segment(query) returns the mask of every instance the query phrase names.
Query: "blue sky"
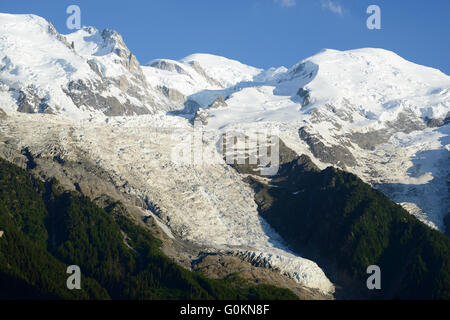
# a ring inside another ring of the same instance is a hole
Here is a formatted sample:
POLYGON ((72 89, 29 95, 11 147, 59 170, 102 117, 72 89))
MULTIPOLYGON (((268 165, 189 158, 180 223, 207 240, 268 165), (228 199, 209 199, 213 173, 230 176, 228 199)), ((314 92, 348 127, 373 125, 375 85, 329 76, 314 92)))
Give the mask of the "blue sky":
POLYGON ((78 4, 82 11, 82 25, 114 29, 121 33, 126 43, 142 64, 156 58, 178 59, 195 52, 211 53, 239 60, 244 63, 263 68, 283 65, 288 67, 324 48, 343 50, 365 47, 377 47, 391 50, 411 61, 436 68, 450 75, 450 0, 444 0, 297 0, 165 0, 77 1, 55 0, 27 1, 15 0, 1 3, 0 12, 37 14, 52 22, 61 33, 70 33, 66 26, 66 7, 71 4, 78 4), (381 30, 370 30, 366 28, 367 8, 371 3, 381 7, 381 30))

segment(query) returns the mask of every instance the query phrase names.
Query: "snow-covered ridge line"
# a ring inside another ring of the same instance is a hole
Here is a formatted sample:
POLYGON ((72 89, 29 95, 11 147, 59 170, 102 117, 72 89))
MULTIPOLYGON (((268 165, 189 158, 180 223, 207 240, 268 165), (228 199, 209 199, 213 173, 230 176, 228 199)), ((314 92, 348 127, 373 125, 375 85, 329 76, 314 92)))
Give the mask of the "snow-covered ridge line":
MULTIPOLYGON (((167 111, 185 108, 188 100, 204 109, 220 96, 229 98, 243 90, 247 93, 266 87, 273 91, 266 99, 271 106, 280 105, 282 101, 293 102, 286 108, 274 108, 278 115, 268 114, 263 117, 267 120, 298 119, 302 116, 296 109, 307 102, 309 110, 328 103, 337 104, 344 98, 351 102, 362 104, 361 112, 370 117, 385 121, 398 114, 399 106, 409 107, 419 116, 432 119, 445 117, 449 105, 442 102, 442 98, 448 99, 449 93, 448 87, 449 77, 437 70, 412 63, 387 50, 368 48, 345 51, 325 49, 287 69, 283 67, 265 70, 245 65, 237 61, 209 54, 193 54, 178 61, 163 59, 154 60, 142 67, 117 32, 107 29, 100 31, 92 27, 86 27, 67 35, 60 35, 49 22, 37 16, 0 14, 0 29, 3 41, 0 47, 2 93, 0 97, 7 111, 58 113, 73 118, 95 117, 104 114, 108 116, 146 114, 160 110, 167 111), (298 98, 299 89, 303 89, 304 97, 298 98), (95 95, 96 99, 89 101, 87 95, 95 95), (293 112, 283 112, 285 116, 280 118, 280 110, 293 112)), ((268 110, 259 106, 259 111, 268 110)), ((189 112, 195 112, 195 105, 189 112)))

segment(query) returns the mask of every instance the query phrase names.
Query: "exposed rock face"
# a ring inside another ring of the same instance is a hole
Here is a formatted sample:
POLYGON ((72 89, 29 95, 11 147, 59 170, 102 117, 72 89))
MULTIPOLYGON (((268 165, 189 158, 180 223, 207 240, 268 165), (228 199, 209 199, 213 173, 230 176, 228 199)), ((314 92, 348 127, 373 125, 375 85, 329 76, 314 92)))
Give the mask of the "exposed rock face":
POLYGON ((183 94, 179 91, 175 89, 164 86, 160 86, 155 89, 160 92, 161 92, 164 97, 167 98, 169 110, 172 110, 170 114, 187 115, 195 116, 196 113, 200 106, 196 101, 190 99, 183 94))
POLYGON ((424 119, 427 126, 432 128, 435 127, 440 127, 449 123, 450 123, 450 112, 448 112, 445 118, 437 118, 433 119, 427 118, 424 119))
POLYGON ((6 119, 7 116, 5 112, 0 108, 0 119, 6 119))
POLYGON ((228 106, 223 97, 224 96, 219 96, 215 101, 208 106, 208 109, 216 109, 222 107, 226 107, 228 106))
POLYGON ((81 79, 76 82, 73 81, 68 84, 68 88, 64 91, 72 100, 75 105, 80 108, 83 107, 89 107, 102 112, 107 116, 136 115, 148 114, 150 112, 147 108, 134 105, 129 99, 121 103, 115 96, 105 96, 97 92, 103 89, 106 89, 104 83, 100 82, 85 82, 81 79))
POLYGON ((309 91, 304 89, 305 88, 300 88, 298 92, 297 93, 298 96, 302 99, 301 103, 303 107, 308 105, 310 103, 311 99, 309 91))
MULTIPOLYGON (((121 64, 125 68, 134 76, 143 82, 145 78, 142 71, 139 63, 137 59, 130 51, 124 42, 122 36, 115 31, 109 29, 105 29, 101 32, 101 36, 103 40, 102 49, 105 49, 107 53, 109 50, 117 56, 115 62, 121 64)), ((94 27, 89 29, 92 36, 98 32, 94 27)))
POLYGON ((201 66, 197 61, 194 61, 189 64, 193 67, 194 71, 195 70, 202 76, 212 85, 220 87, 224 88, 223 87, 223 85, 218 81, 212 78, 205 72, 201 66))
POLYGON ((151 89, 147 83, 141 67, 137 59, 130 51, 119 34, 115 30, 106 29, 100 32, 94 28, 84 28, 83 30, 91 37, 101 36, 100 46, 96 54, 102 51, 102 57, 111 60, 115 64, 121 65, 124 69, 121 73, 110 75, 106 72, 105 61, 95 57, 95 53, 92 57, 86 55, 87 62, 93 72, 99 76, 100 80, 89 79, 85 80, 71 81, 64 91, 71 98, 75 105, 79 108, 83 106, 101 111, 108 116, 131 115, 139 115, 151 113, 156 104, 152 96, 151 89), (109 93, 114 87, 120 90, 122 99, 118 100, 116 96, 109 93))
POLYGON ((56 29, 52 23, 48 22, 48 30, 47 32, 52 35, 53 35, 66 46, 70 49, 73 49, 73 46, 70 44, 69 43, 66 37, 60 34, 56 29))
POLYGON ((390 137, 399 132, 407 134, 417 130, 422 130, 426 127, 422 120, 413 115, 411 112, 401 112, 395 120, 386 122, 386 128, 378 130, 374 130, 367 132, 363 133, 359 132, 355 132, 347 135, 351 142, 355 143, 363 149, 369 150, 373 150, 376 146, 389 141, 390 137))
POLYGON ((329 300, 334 298, 330 295, 326 295, 314 289, 306 289, 300 286, 294 281, 280 275, 272 270, 265 268, 256 266, 242 260, 238 257, 222 254, 206 254, 196 260, 192 270, 200 272, 208 277, 213 278, 220 279, 237 273, 240 277, 248 280, 255 284, 267 284, 279 286, 287 288, 294 292, 301 300, 329 300))
MULTIPOLYGON (((407 109, 396 116, 393 120, 387 121, 382 129, 374 129, 361 132, 355 131, 348 133, 343 132, 342 127, 348 123, 353 124, 355 116, 363 116, 356 106, 346 99, 343 99, 339 108, 327 103, 323 108, 318 108, 311 111, 311 125, 304 126, 299 129, 299 137, 309 145, 312 153, 320 161, 338 166, 344 169, 348 167, 352 167, 356 165, 356 161, 353 155, 353 147, 355 145, 364 150, 372 151, 378 146, 389 141, 392 136, 399 132, 407 134, 416 131, 425 129, 426 125, 422 119, 417 117, 412 111, 407 109), (333 136, 334 141, 332 145, 327 145, 322 141, 325 141, 321 133, 314 129, 314 125, 318 125, 321 123, 327 123, 327 125, 334 129, 333 136)), ((308 97, 309 93, 303 89, 299 89, 299 96, 308 97)))
POLYGON ((99 65, 94 61, 96 60, 88 60, 87 62, 91 69, 101 78, 103 77, 103 76, 100 69, 99 65))
POLYGON ((10 89, 11 92, 16 92, 17 97, 18 95, 17 102, 18 107, 17 111, 27 113, 49 113, 49 114, 53 113, 52 108, 47 104, 48 99, 39 97, 37 93, 37 88, 31 85, 27 87, 20 90, 10 89))
POLYGON ((208 113, 208 109, 216 109, 222 107, 226 107, 228 106, 225 100, 222 96, 220 96, 215 100, 205 109, 206 108, 201 108, 196 102, 192 101, 194 104, 193 106, 189 108, 187 107, 185 108, 186 113, 190 114, 188 113, 194 112, 195 114, 193 118, 193 122, 199 121, 203 125, 207 125, 210 118, 210 114, 208 113))
POLYGON ((174 71, 180 74, 184 74, 189 75, 183 68, 178 65, 174 63, 171 63, 167 61, 163 60, 159 60, 150 64, 150 66, 163 70, 170 71, 174 71))
POLYGON ((426 122, 427 126, 432 128, 435 127, 439 127, 445 124, 444 119, 426 119, 426 122))
POLYGON ((298 64, 289 70, 288 79, 301 78, 310 80, 314 78, 319 70, 319 67, 314 63, 310 61, 306 61, 298 64))
POLYGON ((347 166, 352 167, 356 165, 356 161, 352 154, 345 146, 341 145, 326 146, 318 137, 314 135, 309 133, 305 127, 299 128, 299 137, 306 142, 309 146, 311 151, 314 155, 316 157, 322 161, 328 163, 332 163, 343 168, 347 166))
POLYGON ((209 115, 208 111, 202 108, 199 108, 196 113, 194 118, 194 122, 197 121, 201 122, 203 125, 207 125, 208 124, 208 120, 210 116, 209 115))
POLYGON ((175 89, 169 88, 165 86, 161 86, 163 87, 159 87, 159 88, 166 97, 171 101, 178 104, 183 104, 185 103, 187 99, 185 95, 182 94, 182 93, 175 89))

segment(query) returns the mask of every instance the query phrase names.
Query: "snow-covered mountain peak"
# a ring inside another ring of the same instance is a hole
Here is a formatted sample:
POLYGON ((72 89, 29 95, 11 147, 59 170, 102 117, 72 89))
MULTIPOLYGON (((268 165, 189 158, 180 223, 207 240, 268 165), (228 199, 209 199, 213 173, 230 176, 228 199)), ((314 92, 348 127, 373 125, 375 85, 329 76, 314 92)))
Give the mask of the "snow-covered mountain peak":
POLYGON ((23 64, 30 64, 42 62, 43 55, 49 48, 53 47, 55 51, 52 55, 68 55, 72 49, 68 43, 65 37, 58 33, 52 24, 48 22, 44 19, 38 16, 29 14, 23 15, 4 14, 0 12, 0 53, 9 60, 22 59, 26 59, 23 64))
POLYGON ((177 61, 169 59, 154 59, 147 63, 146 66, 153 67, 158 69, 167 71, 171 72, 175 72, 179 74, 188 74, 188 71, 184 70, 186 69, 186 65, 177 61))
POLYGON ((53 26, 47 21, 43 18, 36 15, 30 14, 16 14, 0 13, 0 29, 2 33, 7 31, 8 34, 26 34, 27 32, 40 33, 48 33, 52 31, 53 26))
POLYGON ((77 52, 84 56, 101 56, 113 53, 120 55, 120 50, 130 53, 121 35, 117 31, 109 29, 105 29, 101 31, 94 27, 83 27, 83 28, 66 36, 69 42, 73 42, 77 52))
POLYGON ((82 57, 76 54, 65 37, 59 34, 49 22, 42 18, 32 15, 20 15, 0 14, 0 82, 3 88, 0 92, 0 100, 7 111, 38 112, 49 112, 53 113, 58 109, 69 116, 78 117, 82 113, 65 94, 61 93, 61 87, 72 81, 79 79, 91 79, 95 81, 99 78, 82 57))
POLYGON ((367 112, 381 120, 389 120, 408 108, 419 117, 442 118, 446 116, 449 109, 448 103, 450 83, 450 77, 435 69, 415 64, 404 59, 392 52, 387 50, 370 48, 363 48, 349 51, 323 50, 317 54, 298 63, 288 71, 290 81, 296 74, 301 76, 298 82, 309 95, 310 105, 321 106, 332 104, 338 108, 344 103, 359 106, 367 112))
POLYGON ((168 111, 180 107, 170 101, 157 90, 151 89, 137 59, 130 51, 119 34, 115 31, 107 29, 100 31, 92 27, 86 27, 65 36, 58 33, 52 25, 44 19, 33 15, 18 15, 0 14, 0 101, 7 112, 13 111, 61 114, 70 118, 82 118, 124 115, 138 115, 152 113, 162 110, 168 111))
POLYGON ((179 61, 194 66, 200 66, 206 73, 210 77, 216 80, 224 87, 229 87, 244 81, 252 81, 254 77, 262 72, 262 69, 257 68, 243 64, 241 62, 223 57, 210 54, 198 53, 187 56, 179 61))

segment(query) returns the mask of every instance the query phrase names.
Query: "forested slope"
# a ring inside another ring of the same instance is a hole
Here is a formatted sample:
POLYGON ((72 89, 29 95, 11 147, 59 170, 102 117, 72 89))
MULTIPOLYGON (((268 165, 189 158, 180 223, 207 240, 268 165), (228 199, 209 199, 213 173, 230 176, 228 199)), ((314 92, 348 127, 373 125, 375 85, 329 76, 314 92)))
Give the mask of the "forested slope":
POLYGON ((88 198, 76 192, 63 191, 55 180, 44 183, 18 167, 0 159, 0 230, 4 232, 0 240, 0 298, 5 299, 217 299, 296 299, 295 295, 288 290, 266 285, 250 285, 242 279, 235 277, 218 280, 213 280, 184 269, 173 262, 160 251, 160 241, 152 236, 148 230, 138 225, 127 216, 125 208, 119 203, 113 203, 105 209, 99 207, 88 198), (68 290, 66 286, 67 275, 66 270, 68 265, 79 265, 82 272, 82 290, 68 290))

